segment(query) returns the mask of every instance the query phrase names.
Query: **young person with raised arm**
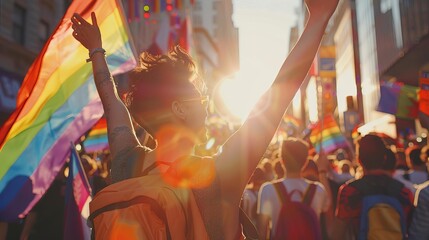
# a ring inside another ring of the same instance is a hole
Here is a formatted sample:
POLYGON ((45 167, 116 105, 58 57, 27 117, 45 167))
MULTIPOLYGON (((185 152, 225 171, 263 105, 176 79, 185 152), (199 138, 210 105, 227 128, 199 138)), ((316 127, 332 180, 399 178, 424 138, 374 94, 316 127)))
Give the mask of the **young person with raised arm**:
MULTIPOLYGON (((108 129, 109 144, 112 156, 112 181, 119 181, 138 176, 152 162, 160 160, 173 162, 193 153, 193 146, 187 141, 175 141, 175 139, 188 139, 191 135, 196 144, 205 139, 205 120, 207 114, 203 90, 196 74, 195 65, 189 55, 176 46, 168 55, 155 56, 145 53, 132 75, 133 86, 127 100, 127 107, 119 98, 114 82, 106 63, 100 32, 95 14, 91 15, 92 24, 88 22, 76 13, 72 19, 73 36, 85 47, 89 50, 94 74, 94 80, 104 108, 108 129), (142 146, 135 135, 131 117, 157 140, 156 149, 148 149, 142 146), (138 154, 145 154, 144 160, 139 162, 138 154)), ((339 0, 305 0, 310 15, 299 40, 284 62, 273 84, 254 107, 250 117, 243 124, 223 145, 217 156, 201 158, 193 155, 193 158, 206 161, 207 165, 213 165, 214 176, 212 181, 204 186, 192 189, 210 239, 242 239, 242 232, 239 222, 239 206, 243 190, 275 133, 286 110, 305 78, 318 49, 327 24, 337 5, 339 0)))

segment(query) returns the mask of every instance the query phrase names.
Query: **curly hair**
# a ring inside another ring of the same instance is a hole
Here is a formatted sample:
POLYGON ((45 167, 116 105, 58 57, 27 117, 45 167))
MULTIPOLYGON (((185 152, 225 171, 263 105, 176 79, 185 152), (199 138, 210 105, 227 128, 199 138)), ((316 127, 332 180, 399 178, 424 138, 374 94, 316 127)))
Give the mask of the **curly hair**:
POLYGON ((124 102, 137 122, 142 126, 148 127, 163 123, 166 119, 171 109, 171 102, 185 98, 198 96, 202 94, 205 86, 202 80, 198 77, 196 65, 192 58, 179 46, 175 46, 165 55, 155 55, 145 52, 141 54, 139 64, 129 75, 130 81, 130 87, 124 102))

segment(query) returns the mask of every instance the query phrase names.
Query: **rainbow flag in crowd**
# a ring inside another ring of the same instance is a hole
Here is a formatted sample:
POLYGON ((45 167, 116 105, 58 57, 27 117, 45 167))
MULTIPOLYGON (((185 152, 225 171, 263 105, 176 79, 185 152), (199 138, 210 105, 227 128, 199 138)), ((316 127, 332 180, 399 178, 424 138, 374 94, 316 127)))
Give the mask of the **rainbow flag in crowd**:
POLYGON ((295 117, 291 115, 287 115, 287 114, 283 116, 283 122, 289 126, 291 126, 297 129, 299 129, 301 126, 301 121, 295 117))
POLYGON ((84 170, 80 159, 75 147, 71 143, 71 149, 69 167, 69 174, 67 178, 66 186, 64 224, 64 240, 72 240, 77 239, 84 240, 90 240, 90 229, 87 225, 86 222, 89 215, 89 202, 92 200, 91 195, 91 188, 84 170))
POLYGON ((381 95, 377 109, 377 111, 388 113, 400 118, 413 119, 418 118, 419 107, 419 103, 418 96, 419 88, 417 87, 407 85, 397 82, 382 82, 380 85, 380 95, 381 95))
POLYGON ((332 115, 326 115, 322 122, 320 121, 313 125, 309 138, 311 143, 319 154, 322 148, 325 153, 329 153, 338 149, 348 147, 349 143, 342 133, 336 121, 332 115))
POLYGON ((103 117, 95 124, 89 132, 87 137, 83 142, 83 144, 85 152, 90 153, 107 150, 109 149, 108 139, 107 132, 107 126, 106 119, 103 117))
POLYGON ((93 81, 91 64, 85 61, 88 56, 88 50, 72 37, 71 20, 73 13, 79 13, 86 19, 91 22, 90 14, 93 10, 96 14, 103 38, 103 46, 107 53, 107 61, 112 74, 122 73, 130 70, 137 64, 132 49, 124 14, 119 0, 75 0, 71 4, 61 21, 30 68, 25 77, 17 98, 17 109, 0 130, 0 221, 11 221, 24 217, 39 200, 46 191, 63 165, 70 150, 69 142, 75 142, 97 122, 103 114, 103 109, 93 81))

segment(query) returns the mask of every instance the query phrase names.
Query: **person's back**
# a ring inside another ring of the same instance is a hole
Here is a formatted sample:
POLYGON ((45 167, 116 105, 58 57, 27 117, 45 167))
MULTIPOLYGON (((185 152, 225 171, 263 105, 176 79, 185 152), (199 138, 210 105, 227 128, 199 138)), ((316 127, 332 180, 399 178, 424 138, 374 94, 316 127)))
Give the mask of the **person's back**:
POLYGON ((420 185, 417 190, 415 198, 415 202, 416 208, 413 214, 413 218, 411 223, 409 236, 409 240, 414 240, 429 239, 429 181, 427 181, 420 185))
MULTIPOLYGON (((352 233, 355 237, 366 238, 369 236, 362 236, 368 233, 368 228, 365 224, 372 224, 367 222, 369 217, 365 218, 363 216, 381 217, 377 219, 382 219, 380 213, 370 213, 371 207, 366 208, 370 201, 379 204, 387 204, 396 211, 388 212, 394 216, 403 215, 391 224, 399 227, 397 228, 403 228, 408 225, 409 220, 413 206, 413 194, 402 183, 392 178, 395 164, 395 157, 393 152, 386 148, 382 140, 377 135, 368 134, 361 139, 358 144, 358 158, 359 162, 363 168, 364 174, 362 178, 348 182, 342 185, 339 190, 336 215, 339 219, 343 220, 344 226, 349 227, 352 233), (393 201, 395 203, 389 204, 393 201)), ((381 224, 379 231, 385 231, 384 235, 388 233, 387 224, 381 224)), ((399 234, 406 234, 407 229, 399 230, 399 234)), ((391 220, 396 218, 391 217, 391 220)))
MULTIPOLYGON (((300 202, 303 200, 303 196, 308 189, 310 184, 316 184, 316 189, 310 205, 310 206, 314 211, 319 220, 321 214, 327 211, 329 207, 328 197, 325 189, 321 183, 317 182, 312 182, 302 178, 298 178, 288 179, 287 178, 279 181, 284 187, 288 193, 294 193, 291 196, 291 200, 296 202, 300 202)), ((258 210, 258 214, 261 215, 262 214, 268 216, 271 222, 271 226, 269 235, 272 236, 277 228, 280 215, 280 211, 282 204, 279 200, 279 196, 277 191, 274 185, 276 183, 267 183, 262 186, 260 196, 258 210)))
POLYGON ((283 142, 282 149, 282 157, 286 170, 286 178, 272 183, 267 183, 262 186, 259 194, 260 198, 258 204, 258 214, 260 215, 259 226, 258 228, 261 235, 261 239, 265 239, 264 236, 274 236, 276 229, 282 227, 277 224, 280 220, 278 219, 286 216, 280 216, 280 211, 284 204, 280 201, 278 186, 275 185, 281 183, 280 187, 284 187, 289 195, 291 201, 297 202, 301 202, 311 183, 315 185, 315 191, 309 202, 309 204, 319 220, 321 214, 327 211, 330 203, 328 195, 324 187, 321 183, 307 180, 301 176, 301 171, 307 160, 308 148, 302 140, 288 139, 283 142))

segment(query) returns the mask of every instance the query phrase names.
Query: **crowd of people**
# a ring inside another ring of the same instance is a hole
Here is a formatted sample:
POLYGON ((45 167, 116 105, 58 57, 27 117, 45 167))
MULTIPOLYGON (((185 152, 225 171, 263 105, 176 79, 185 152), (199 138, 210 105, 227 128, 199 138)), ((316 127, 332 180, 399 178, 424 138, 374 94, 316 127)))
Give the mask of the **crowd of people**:
MULTIPOLYGON (((364 212, 362 201, 366 195, 384 195, 394 197, 401 205, 406 239, 429 239, 429 145, 412 145, 404 149, 386 143, 377 134, 369 133, 356 142, 355 156, 349 156, 343 149, 327 154, 315 154, 308 142, 294 137, 288 138, 266 152, 253 173, 242 195, 240 206, 248 216, 257 229, 260 239, 282 239, 274 237, 278 228, 286 228, 286 226, 278 226, 279 222, 283 224, 287 218, 294 217, 292 226, 296 228, 302 227, 306 232, 319 233, 322 239, 355 239, 359 236, 364 212), (286 215, 281 210, 288 202, 280 198, 279 183, 284 187, 291 201, 301 202, 314 184, 314 195, 310 197, 308 205, 317 218, 318 225, 299 225, 296 216, 290 213, 286 215)), ((45 195, 20 224, 11 224, 7 239, 62 239, 64 219, 64 190, 68 164, 66 164, 45 195)), ((94 194, 111 184, 110 167, 110 156, 108 152, 92 154, 81 153, 81 160, 94 194)), ((286 239, 296 239, 291 237, 286 239)))
MULTIPOLYGON (((429 239, 429 213, 428 150, 425 145, 402 150, 387 146, 377 134, 364 135, 356 144, 356 157, 343 154, 314 153, 303 139, 289 138, 281 142, 275 154, 267 155, 267 149, 290 103, 304 80, 316 54, 329 20, 337 6, 339 0, 305 0, 309 16, 304 30, 295 46, 286 59, 272 85, 254 107, 250 116, 221 146, 214 156, 197 156, 195 148, 206 141, 207 98, 204 85, 197 73, 193 59, 181 47, 176 47, 165 55, 142 54, 139 65, 130 74, 132 85, 124 100, 120 97, 108 68, 96 16, 92 12, 90 23, 76 13, 72 19, 73 36, 90 52, 88 62, 92 63, 95 84, 103 105, 108 128, 109 148, 108 161, 94 161, 94 156, 82 156, 83 164, 96 194, 93 201, 93 207, 112 196, 114 188, 123 199, 130 192, 142 192, 144 199, 152 199, 148 208, 132 208, 132 214, 120 215, 130 204, 116 208, 91 210, 92 237, 113 239, 134 234, 132 239, 150 239, 153 223, 147 211, 153 208, 163 225, 158 223, 155 235, 165 239, 276 239, 429 239), (136 134, 136 126, 142 127, 147 134, 143 141, 136 134), (96 218, 107 211, 119 211, 112 215, 96 218), (132 220, 132 233, 126 223, 132 220), (175 209, 179 214, 171 214, 170 209, 175 209)), ((19 239, 49 239, 42 235, 35 235, 36 226, 47 227, 47 223, 37 222, 46 207, 53 206, 50 201, 62 201, 64 194, 64 175, 62 171, 51 188, 55 197, 47 199, 51 194, 45 196, 25 219, 19 239)), ((60 232, 54 239, 61 239, 60 232)), ((43 235, 49 230, 41 229, 43 235)), ((56 209, 63 207, 60 203, 56 209)))
POLYGON ((357 141, 355 158, 345 155, 342 149, 328 155, 321 153, 312 156, 307 142, 294 138, 285 139, 281 147, 281 155, 268 161, 261 161, 253 175, 244 193, 241 205, 257 227, 262 239, 281 239, 274 238, 279 220, 288 217, 280 214, 282 205, 279 191, 274 186, 280 182, 287 190, 292 200, 300 202, 311 184, 317 185, 316 193, 309 204, 319 220, 320 227, 306 228, 307 231, 321 231, 322 239, 356 239, 362 230, 362 216, 367 214, 368 208, 364 208, 363 199, 367 196, 388 196, 396 199, 400 206, 402 216, 396 219, 399 227, 402 220, 405 232, 397 232, 405 236, 397 238, 393 235, 388 235, 387 227, 383 229, 388 223, 378 222, 378 231, 383 239, 429 239, 428 197, 427 193, 429 188, 428 157, 428 145, 411 145, 404 150, 393 145, 387 145, 385 141, 373 132, 362 137, 357 141), (286 174, 273 170, 280 163, 286 174))

